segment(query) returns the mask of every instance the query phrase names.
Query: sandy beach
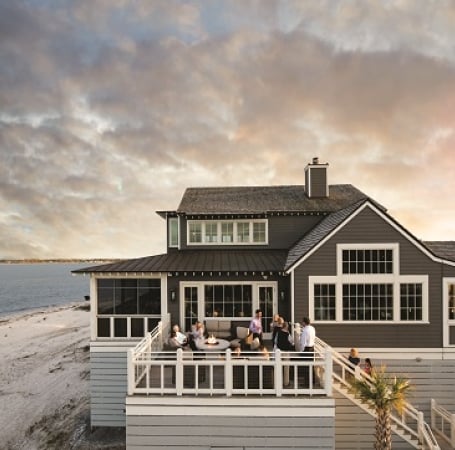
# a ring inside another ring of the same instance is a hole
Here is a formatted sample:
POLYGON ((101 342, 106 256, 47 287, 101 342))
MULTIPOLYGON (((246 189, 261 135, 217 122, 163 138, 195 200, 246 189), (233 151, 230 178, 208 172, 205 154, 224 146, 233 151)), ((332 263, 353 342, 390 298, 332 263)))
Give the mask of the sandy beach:
POLYGON ((18 315, 0 317, 0 357, 2 362, 0 368, 0 449, 124 449, 124 429, 90 429, 89 408, 89 315, 87 303, 75 303, 70 305, 25 312, 18 315))

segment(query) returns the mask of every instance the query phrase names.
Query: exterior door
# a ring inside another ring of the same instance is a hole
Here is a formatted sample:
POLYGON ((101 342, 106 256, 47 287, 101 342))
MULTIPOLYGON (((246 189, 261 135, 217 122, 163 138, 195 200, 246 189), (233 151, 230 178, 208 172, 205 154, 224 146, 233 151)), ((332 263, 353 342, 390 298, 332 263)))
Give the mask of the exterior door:
POLYGON ((275 286, 270 284, 266 285, 262 284, 258 286, 258 293, 259 307, 263 313, 262 320, 263 332, 265 338, 271 338, 271 323, 273 319, 273 315, 277 312, 277 307, 276 290, 275 286))
POLYGON ((443 327, 443 343, 444 347, 455 347, 455 278, 448 278, 444 280, 444 285, 443 294, 444 300, 443 304, 444 311, 443 318, 444 322, 443 327))

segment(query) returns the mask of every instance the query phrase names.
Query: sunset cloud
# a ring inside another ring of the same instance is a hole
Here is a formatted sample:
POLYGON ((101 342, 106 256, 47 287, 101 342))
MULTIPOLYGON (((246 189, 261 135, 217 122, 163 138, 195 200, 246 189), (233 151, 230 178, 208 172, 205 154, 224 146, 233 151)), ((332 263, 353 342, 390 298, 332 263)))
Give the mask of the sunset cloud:
POLYGON ((352 183, 389 209, 390 213, 419 238, 427 240, 454 240, 455 208, 451 200, 455 187, 455 10, 453 2, 400 1, 387 3, 358 1, 294 2, 226 1, 222 2, 172 1, 137 2, 104 0, 71 2, 0 1, 0 206, 0 258, 53 257, 133 257, 164 252, 164 222, 154 211, 176 209, 186 186, 304 184, 304 167, 315 156, 330 164, 329 183, 352 183))

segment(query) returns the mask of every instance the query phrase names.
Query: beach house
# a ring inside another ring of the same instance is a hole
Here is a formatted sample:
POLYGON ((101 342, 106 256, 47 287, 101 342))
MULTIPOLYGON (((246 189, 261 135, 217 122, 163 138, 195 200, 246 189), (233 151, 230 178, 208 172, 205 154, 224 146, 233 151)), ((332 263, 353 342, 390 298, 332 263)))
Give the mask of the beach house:
POLYGON ((89 267, 73 272, 90 276, 91 319, 91 426, 126 426, 128 448, 252 449, 257 448, 371 448, 374 421, 368 411, 347 393, 346 384, 354 369, 345 361, 351 347, 359 348, 361 359, 368 356, 376 365, 385 364, 389 372, 408 375, 414 387, 411 411, 417 424, 417 437, 394 436, 394 448, 423 448, 424 432, 446 435, 446 442, 453 438, 443 426, 454 427, 453 416, 445 426, 443 415, 455 411, 455 241, 423 242, 388 213, 385 207, 351 184, 329 185, 329 165, 314 158, 302 174, 302 185, 217 187, 190 187, 185 191, 177 209, 157 212, 166 222, 167 253, 89 267), (287 362, 272 353, 258 371, 259 386, 251 382, 237 386, 232 374, 250 364, 251 359, 234 360, 230 349, 223 356, 185 359, 188 352, 163 353, 163 343, 171 324, 178 324, 187 333, 196 320, 203 322, 209 333, 232 343, 257 309, 261 309, 265 339, 270 338, 272 317, 277 313, 290 322, 296 337, 303 317, 310 316, 318 334, 318 357, 312 362, 318 370, 310 386, 299 385, 299 359, 287 362), (292 387, 283 388, 281 367, 291 369, 292 387), (267 386, 266 365, 272 366, 272 386, 267 386), (221 371, 221 388, 216 386, 216 371, 221 371), (193 377, 193 385, 185 386, 187 376, 193 377))

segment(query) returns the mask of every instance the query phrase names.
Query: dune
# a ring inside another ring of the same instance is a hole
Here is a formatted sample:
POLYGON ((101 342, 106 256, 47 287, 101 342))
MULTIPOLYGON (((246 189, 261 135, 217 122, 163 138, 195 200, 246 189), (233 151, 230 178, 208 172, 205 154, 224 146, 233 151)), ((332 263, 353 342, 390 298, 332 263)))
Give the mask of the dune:
POLYGON ((2 362, 0 368, 0 437, 1 449, 120 449, 125 448, 124 429, 104 429, 91 430, 89 420, 89 339, 90 333, 88 303, 74 303, 69 305, 31 311, 0 318, 0 358, 2 362))

